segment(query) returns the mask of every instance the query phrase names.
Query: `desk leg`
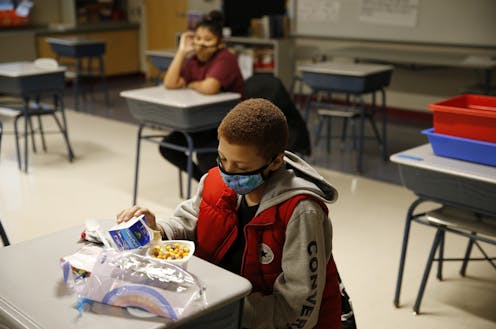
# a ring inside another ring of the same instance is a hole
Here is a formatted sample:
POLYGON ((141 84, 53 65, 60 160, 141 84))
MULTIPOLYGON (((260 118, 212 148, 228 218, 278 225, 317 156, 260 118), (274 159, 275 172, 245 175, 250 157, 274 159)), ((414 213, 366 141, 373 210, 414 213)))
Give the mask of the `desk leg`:
POLYGON ((25 97, 24 100, 23 114, 24 116, 24 170, 26 174, 28 170, 28 124, 30 123, 29 110, 29 97, 25 97))
POLYGON ((54 106, 56 110, 60 110, 62 118, 62 123, 60 122, 55 113, 54 114, 53 116, 59 128, 59 129, 63 135, 66 145, 68 153, 69 161, 72 162, 74 158, 74 154, 72 148, 70 144, 67 128, 67 121, 66 119, 64 106, 63 99, 63 95, 54 94, 53 99, 54 106))
POLYGON ((8 238, 4 228, 0 219, 0 236, 2 240, 4 246, 9 246, 10 244, 10 242, 8 238))
POLYGON ((140 153, 140 147, 142 136, 142 131, 145 125, 141 124, 140 125, 138 130, 137 141, 137 147, 135 165, 134 185, 133 192, 133 196, 132 205, 136 205, 137 200, 138 180, 139 165, 140 153))
POLYGON ((188 176, 187 177, 187 192, 186 197, 188 200, 191 196, 191 184, 193 168, 193 163, 192 159, 193 155, 193 147, 194 147, 192 138, 191 137, 188 133, 183 132, 184 135, 187 141, 188 150, 187 171, 188 176))
POLYGON ((429 255, 423 275, 421 283, 416 299, 413 309, 415 314, 418 314, 420 306, 423 296, 428 278, 431 269, 432 263, 434 260, 435 253, 437 249, 444 240, 444 230, 441 228, 439 228, 436 233, 429 255))
POLYGON ((492 69, 486 69, 484 72, 484 76, 485 94, 487 95, 491 95, 492 81, 492 69))
POLYGON ((357 168, 358 172, 362 172, 363 153, 364 139, 364 132, 365 110, 365 105, 363 95, 360 95, 359 98, 360 98, 359 103, 360 101, 360 113, 359 140, 358 153, 357 168))
POLYGON ((304 116, 304 121, 308 123, 310 109, 311 105, 311 101, 315 94, 317 93, 314 91, 312 91, 309 95, 306 101, 304 116))
POLYGON ((74 106, 76 111, 79 111, 79 80, 81 72, 82 65, 81 58, 77 58, 76 61, 75 76, 73 82, 73 88, 74 106))
POLYGON ((418 198, 411 204, 407 212, 403 237, 402 247, 398 274, 394 299, 394 305, 399 308, 399 301, 401 289, 403 275, 407 249, 408 242, 411 223, 414 217, 413 213, 417 206, 425 201, 421 198, 418 198))
POLYGON ((382 145, 383 157, 384 161, 388 161, 388 157, 387 136, 387 119, 386 98, 386 94, 384 89, 380 89, 382 101, 381 110, 382 108, 382 145))
POLYGON ((101 57, 98 57, 99 61, 99 69, 102 82, 103 86, 104 97, 105 99, 106 113, 108 116, 109 109, 108 111, 109 105, 109 95, 107 83, 105 75, 104 65, 103 56, 99 56, 101 57))

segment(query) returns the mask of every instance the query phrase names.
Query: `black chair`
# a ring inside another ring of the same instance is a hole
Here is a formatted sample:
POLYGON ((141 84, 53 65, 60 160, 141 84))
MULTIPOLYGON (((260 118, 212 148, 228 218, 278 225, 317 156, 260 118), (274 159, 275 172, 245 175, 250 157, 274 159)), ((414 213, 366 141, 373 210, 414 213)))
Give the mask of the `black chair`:
POLYGON ((0 236, 2 240, 4 246, 9 246, 10 244, 9 240, 6 233, 1 221, 0 219, 0 236))
POLYGON ((295 153, 305 156, 311 155, 311 145, 308 130, 305 122, 300 112, 296 107, 290 95, 284 86, 280 79, 270 74, 256 74, 245 80, 246 98, 264 98, 270 100, 284 112, 289 126, 288 150, 295 153))
POLYGON ((417 315, 420 311, 420 307, 432 265, 434 261, 438 262, 437 277, 439 280, 443 280, 443 263, 446 261, 461 261, 462 265, 460 271, 460 276, 465 276, 469 261, 488 261, 491 266, 496 270, 495 258, 488 255, 482 247, 481 242, 493 245, 496 245, 496 218, 491 216, 476 213, 463 209, 447 206, 443 206, 431 211, 414 214, 414 209, 425 200, 419 199, 412 204, 408 212, 404 236, 394 302, 395 306, 398 307, 402 280, 406 256, 406 249, 408 241, 411 221, 432 227, 436 230, 436 233, 431 248, 413 309, 417 315), (469 238, 465 254, 463 258, 449 258, 444 256, 444 246, 446 233, 450 233, 469 238), (484 257, 475 257, 471 256, 472 250, 475 245, 484 257), (435 258, 437 252, 439 257, 435 258))

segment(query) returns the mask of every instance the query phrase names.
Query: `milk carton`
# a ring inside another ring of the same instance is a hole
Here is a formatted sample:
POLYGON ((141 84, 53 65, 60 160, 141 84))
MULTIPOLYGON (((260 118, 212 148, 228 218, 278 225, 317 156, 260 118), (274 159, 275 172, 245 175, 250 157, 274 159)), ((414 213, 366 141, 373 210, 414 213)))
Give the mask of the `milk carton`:
POLYGON ((153 236, 151 231, 146 224, 144 214, 138 217, 134 217, 128 221, 121 223, 110 228, 108 232, 113 241, 116 248, 120 250, 126 250, 139 248, 148 244, 149 244, 153 236))

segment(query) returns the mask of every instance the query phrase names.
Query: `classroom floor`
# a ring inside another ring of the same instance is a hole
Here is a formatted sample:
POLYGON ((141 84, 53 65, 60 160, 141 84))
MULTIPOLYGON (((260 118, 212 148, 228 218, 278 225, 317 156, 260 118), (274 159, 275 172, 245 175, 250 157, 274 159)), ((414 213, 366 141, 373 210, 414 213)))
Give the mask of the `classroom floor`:
MULTIPOLYGON (((459 263, 447 263, 444 270, 445 280, 440 282, 431 274, 421 308, 422 315, 412 315, 412 308, 434 231, 414 223, 411 232, 400 308, 396 309, 392 304, 405 216, 409 204, 416 198, 411 192, 402 187, 396 165, 382 162, 376 143, 371 140, 366 145, 363 175, 354 171, 354 155, 350 155, 349 145, 340 153, 338 140, 332 146, 332 155, 327 155, 324 143, 320 143, 309 160, 327 180, 336 187, 340 195, 338 201, 329 207, 334 229, 333 247, 335 259, 355 309, 358 328, 464 328, 493 329, 496 324, 496 279, 493 268, 485 262, 470 263, 467 277, 463 278, 458 274, 459 263)), ((141 79, 111 81, 111 106, 107 114, 104 108, 102 95, 97 94, 94 101, 89 102, 85 112, 72 110, 72 99, 69 93, 66 98, 67 114, 70 138, 76 157, 72 164, 68 161, 65 146, 60 135, 55 132, 53 121, 46 117, 48 151, 30 154, 29 174, 21 173, 17 167, 11 118, 1 115, 5 131, 0 152, 0 218, 13 244, 84 223, 89 218, 113 218, 118 211, 131 205, 137 128, 123 100, 118 95, 121 90, 141 87, 148 83, 141 79)), ((178 190, 178 171, 160 158, 156 145, 144 142, 142 151, 138 203, 154 210, 160 216, 167 216, 180 200, 178 190)), ((402 122, 393 118, 388 126, 390 154, 427 142, 419 130, 429 127, 429 122, 402 122)), ((463 255, 466 240, 448 236, 445 254, 453 257, 463 255)), ((56 260, 45 266, 58 266, 56 260)), ((496 254, 495 248, 488 248, 489 253, 496 254)))

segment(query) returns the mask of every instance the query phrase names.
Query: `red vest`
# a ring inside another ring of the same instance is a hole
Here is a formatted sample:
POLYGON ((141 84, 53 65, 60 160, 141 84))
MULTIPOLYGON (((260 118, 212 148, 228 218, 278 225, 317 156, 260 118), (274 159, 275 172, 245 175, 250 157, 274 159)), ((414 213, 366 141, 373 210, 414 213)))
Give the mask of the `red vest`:
MULTIPOLYGON (((328 210, 324 203, 309 195, 298 195, 278 205, 265 210, 253 218, 244 228, 246 243, 241 266, 241 275, 248 279, 253 285, 253 291, 272 295, 274 282, 278 275, 282 273, 281 263, 283 246, 285 239, 286 226, 298 202, 302 200, 311 198, 319 203, 327 214, 328 210), (264 256, 259 256, 262 252, 264 256)), ((237 194, 225 184, 217 168, 213 168, 209 171, 205 181, 196 230, 196 255, 215 264, 219 263, 235 240, 238 233, 237 224, 237 194)), ((319 316, 319 322, 315 328, 341 328, 341 297, 339 288, 337 271, 332 255, 327 265, 326 286, 324 290, 319 316)), ((294 323, 296 328, 303 323, 294 323)))

